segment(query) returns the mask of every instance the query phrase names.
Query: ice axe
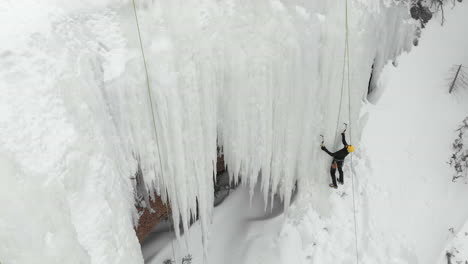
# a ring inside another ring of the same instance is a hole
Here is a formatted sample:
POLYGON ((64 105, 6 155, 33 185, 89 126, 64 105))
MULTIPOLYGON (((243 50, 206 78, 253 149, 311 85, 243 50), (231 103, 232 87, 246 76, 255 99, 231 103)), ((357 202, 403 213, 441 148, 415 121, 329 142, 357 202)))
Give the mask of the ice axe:
POLYGON ((322 139, 321 144, 321 146, 324 146, 324 136, 322 135, 320 135, 321 139, 322 139))
POLYGON ((345 133, 347 130, 348 124, 346 123, 344 123, 345 127, 344 131, 341 133, 345 133))

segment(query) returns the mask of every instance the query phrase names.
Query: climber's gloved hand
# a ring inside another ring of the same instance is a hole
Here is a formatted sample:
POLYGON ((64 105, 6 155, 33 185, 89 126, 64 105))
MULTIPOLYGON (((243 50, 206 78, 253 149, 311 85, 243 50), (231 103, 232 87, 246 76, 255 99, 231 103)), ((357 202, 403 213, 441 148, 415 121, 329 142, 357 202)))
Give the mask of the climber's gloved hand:
POLYGON ((322 143, 321 148, 323 150, 325 150, 325 147, 322 143))

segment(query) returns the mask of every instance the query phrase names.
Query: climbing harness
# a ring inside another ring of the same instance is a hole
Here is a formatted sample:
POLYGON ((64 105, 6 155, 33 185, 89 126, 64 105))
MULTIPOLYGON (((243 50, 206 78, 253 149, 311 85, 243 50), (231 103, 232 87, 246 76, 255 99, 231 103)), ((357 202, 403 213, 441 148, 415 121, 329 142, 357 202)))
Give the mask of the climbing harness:
MULTIPOLYGON (((143 46, 142 41, 141 34, 138 17, 137 13, 135 0, 132 0, 134 12, 135 19, 138 35, 141 52, 145 71, 147 91, 149 100, 151 113, 152 117, 152 121, 157 149, 158 149, 158 153, 159 163, 161 171, 163 170, 158 135, 156 125, 156 116, 155 111, 153 105, 153 100, 151 90, 149 77, 147 64, 143 46)), ((172 252, 175 263, 177 264, 177 260, 174 247, 173 240, 172 243, 172 252)), ((171 217, 168 215, 169 220, 170 218, 171 226, 175 233, 174 227, 175 228, 171 217)), ((169 210, 167 206, 167 213, 169 213, 169 210)), ((168 197, 166 201, 169 201, 168 197)), ((165 205, 168 206, 168 204, 165 205)))

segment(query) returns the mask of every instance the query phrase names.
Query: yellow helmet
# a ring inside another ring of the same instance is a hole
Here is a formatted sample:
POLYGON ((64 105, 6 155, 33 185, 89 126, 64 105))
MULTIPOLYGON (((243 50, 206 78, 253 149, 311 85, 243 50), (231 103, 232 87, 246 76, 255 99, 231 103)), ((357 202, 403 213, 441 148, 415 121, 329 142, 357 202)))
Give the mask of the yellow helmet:
POLYGON ((354 152, 355 149, 354 146, 350 145, 348 145, 347 150, 349 153, 354 152))

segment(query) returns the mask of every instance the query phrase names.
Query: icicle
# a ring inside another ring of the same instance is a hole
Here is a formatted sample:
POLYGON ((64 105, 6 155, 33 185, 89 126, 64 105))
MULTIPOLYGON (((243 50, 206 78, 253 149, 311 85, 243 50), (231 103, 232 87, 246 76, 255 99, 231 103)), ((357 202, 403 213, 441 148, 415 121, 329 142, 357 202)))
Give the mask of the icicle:
MULTIPOLYGON (((148 36, 144 44, 147 49, 152 90, 155 95, 154 106, 160 117, 156 124, 161 136, 162 169, 154 161, 154 144, 139 147, 146 152, 142 167, 155 169, 145 180, 167 191, 175 226, 179 226, 179 215, 184 229, 188 228, 191 212, 198 210, 203 232, 206 237, 212 211, 213 197, 213 173, 215 169, 217 141, 222 147, 231 182, 249 185, 251 197, 257 182, 264 193, 265 207, 273 205, 275 195, 279 194, 287 207, 297 180, 312 178, 311 182, 321 182, 324 175, 318 171, 324 158, 319 155, 317 137, 320 133, 333 134, 336 120, 336 97, 339 91, 342 57, 344 21, 338 9, 342 8, 340 1, 332 1, 321 7, 299 7, 276 1, 262 1, 235 3, 208 1, 158 1, 142 13, 143 32, 148 36)), ((362 57, 353 68, 354 73, 370 67, 377 52, 380 61, 385 61, 404 50, 411 41, 408 37, 415 28, 411 25, 406 25, 402 31, 375 35, 353 35, 350 40, 364 43, 351 50, 351 56, 362 57), (395 47, 374 48, 375 38, 390 38, 399 43, 395 47)), ((404 6, 394 5, 379 17, 367 16, 351 21, 351 31, 356 32, 359 27, 364 26, 377 33, 397 15, 399 23, 403 25, 404 6)), ((353 80, 365 93, 368 77, 358 74, 353 80)), ((361 92, 357 89, 352 96, 358 106, 361 92)), ((372 5, 374 12, 381 12, 381 5, 372 5)), ((350 114, 357 119, 359 108, 350 114)), ((369 12, 364 6, 356 12, 369 12)), ((376 66, 379 70, 384 64, 376 66)))

